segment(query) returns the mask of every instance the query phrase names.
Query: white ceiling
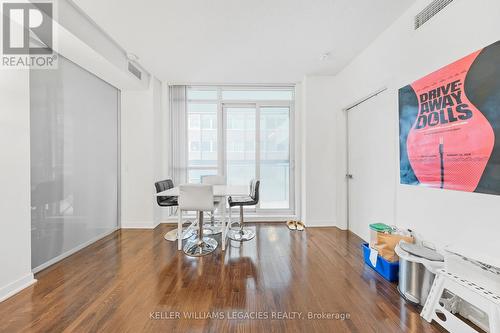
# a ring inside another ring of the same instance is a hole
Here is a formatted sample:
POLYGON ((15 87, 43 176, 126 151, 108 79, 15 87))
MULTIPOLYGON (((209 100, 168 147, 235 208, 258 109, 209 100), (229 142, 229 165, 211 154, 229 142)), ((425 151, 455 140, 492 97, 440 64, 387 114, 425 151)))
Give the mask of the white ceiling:
POLYGON ((139 63, 159 79, 172 83, 291 83, 300 81, 306 74, 335 74, 347 64, 416 0, 223 0, 74 0, 90 17, 126 50, 139 56, 139 63), (321 55, 330 52, 328 60, 321 60, 321 55))

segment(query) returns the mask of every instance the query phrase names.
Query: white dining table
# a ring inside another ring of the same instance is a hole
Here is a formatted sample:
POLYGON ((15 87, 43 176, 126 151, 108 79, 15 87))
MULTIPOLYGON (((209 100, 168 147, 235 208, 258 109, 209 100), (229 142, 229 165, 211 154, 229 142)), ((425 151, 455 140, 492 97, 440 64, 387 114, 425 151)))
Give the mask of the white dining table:
MULTIPOLYGON (((222 228, 221 242, 221 246, 222 250, 225 250, 226 243, 227 233, 229 229, 227 226, 231 224, 231 221, 226 221, 227 210, 226 199, 230 196, 249 196, 249 187, 242 185, 213 185, 213 189, 214 197, 223 200, 219 200, 219 208, 221 212, 222 228)), ((178 250, 182 250, 182 211, 178 208, 178 250)), ((179 196, 179 186, 157 193, 156 196, 179 196)))

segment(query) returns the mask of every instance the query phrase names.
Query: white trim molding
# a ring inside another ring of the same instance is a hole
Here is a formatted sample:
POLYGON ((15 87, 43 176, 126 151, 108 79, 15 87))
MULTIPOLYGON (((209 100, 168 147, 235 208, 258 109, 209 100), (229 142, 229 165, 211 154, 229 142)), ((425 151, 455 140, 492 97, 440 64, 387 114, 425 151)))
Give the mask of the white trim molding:
MULTIPOLYGON (((295 215, 264 215, 266 214, 258 215, 251 215, 249 214, 244 216, 245 222, 285 222, 289 220, 295 220, 300 219, 295 215)), ((170 216, 160 222, 162 224, 177 224, 177 215, 173 216, 170 216)), ((196 219, 195 215, 191 214, 182 215, 187 219, 196 219)), ((233 213, 233 222, 237 221, 237 213, 233 213)))
POLYGON ((338 227, 334 220, 308 220, 304 222, 306 226, 307 227, 338 227))
POLYGON ((37 281, 34 277, 33 273, 30 273, 13 282, 5 286, 0 289, 0 302, 2 302, 7 299, 13 296, 19 292, 32 285, 37 282, 37 281))
POLYGON ((149 221, 122 221, 121 224, 121 229, 152 229, 156 228, 159 224, 161 222, 149 221))

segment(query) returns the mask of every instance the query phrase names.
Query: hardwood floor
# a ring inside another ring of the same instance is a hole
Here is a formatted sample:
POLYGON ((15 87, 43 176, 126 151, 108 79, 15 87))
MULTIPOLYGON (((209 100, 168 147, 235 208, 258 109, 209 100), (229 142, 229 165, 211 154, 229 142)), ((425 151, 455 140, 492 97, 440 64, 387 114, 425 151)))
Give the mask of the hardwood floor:
POLYGON ((283 223, 277 224, 266 223, 256 225, 257 238, 242 244, 234 243, 222 254, 219 247, 216 253, 202 258, 191 258, 176 250, 176 244, 164 240, 163 235, 174 226, 162 224, 154 230, 120 230, 37 274, 38 283, 0 304, 0 332, 261 332, 442 332, 439 327, 423 321, 415 308, 400 298, 395 285, 387 282, 363 263, 360 247, 361 239, 352 233, 333 228, 310 228, 303 232, 290 232, 283 223), (315 320, 308 319, 310 314, 320 317, 315 320))

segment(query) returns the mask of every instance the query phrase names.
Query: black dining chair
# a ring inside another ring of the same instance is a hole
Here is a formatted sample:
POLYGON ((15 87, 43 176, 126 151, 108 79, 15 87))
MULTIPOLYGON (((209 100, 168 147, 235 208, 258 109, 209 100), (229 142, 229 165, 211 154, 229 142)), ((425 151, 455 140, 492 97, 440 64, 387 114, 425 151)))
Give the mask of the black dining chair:
MULTIPOLYGON (((177 197, 173 196, 157 196, 157 202, 159 206, 164 207, 173 207, 178 206, 178 202, 177 197)), ((173 181, 171 179, 167 179, 165 180, 159 181, 155 183, 156 193, 159 193, 170 189, 174 187, 173 181)))
POLYGON ((228 237, 233 240, 238 241, 247 241, 253 239, 255 236, 255 231, 249 228, 244 228, 244 216, 243 212, 245 206, 253 206, 257 205, 259 201, 260 181, 253 179, 250 183, 250 191, 249 196, 239 197, 229 197, 228 201, 230 208, 237 206, 239 206, 240 210, 240 214, 239 229, 232 229, 228 231, 228 237))
MULTIPOLYGON (((178 207, 178 196, 157 196, 157 204, 161 207, 178 207)), ((165 180, 159 181, 155 183, 156 193, 158 193, 174 188, 174 183, 170 178, 165 180)), ((177 228, 166 233, 164 237, 166 240, 173 241, 177 240, 177 228)), ((193 229, 186 233, 187 229, 183 229, 183 239, 186 239, 194 235, 193 229)))

